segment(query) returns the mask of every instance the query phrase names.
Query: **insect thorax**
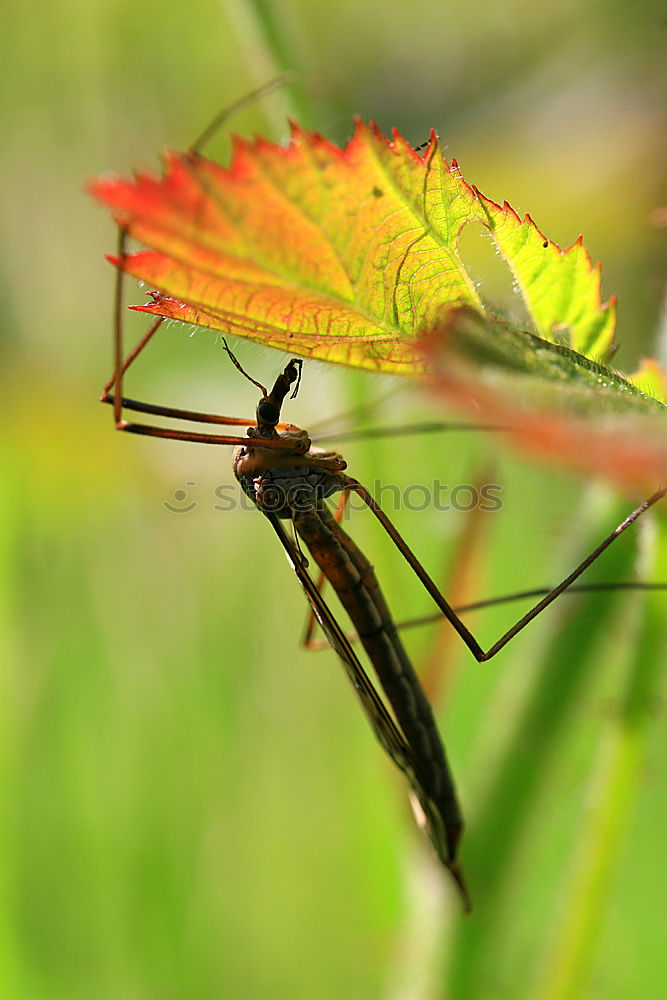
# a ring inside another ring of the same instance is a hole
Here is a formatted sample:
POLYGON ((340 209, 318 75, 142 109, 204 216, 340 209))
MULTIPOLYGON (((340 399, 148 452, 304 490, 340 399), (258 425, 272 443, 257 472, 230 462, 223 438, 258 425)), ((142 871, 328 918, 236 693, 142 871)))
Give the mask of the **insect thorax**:
POLYGON ((344 460, 336 453, 312 447, 306 454, 295 454, 254 445, 249 447, 241 446, 235 450, 233 464, 235 474, 244 492, 262 512, 284 518, 291 518, 294 510, 309 510, 326 498, 345 488, 341 472, 345 465, 344 460), (323 468, 321 463, 335 465, 335 469, 323 468))

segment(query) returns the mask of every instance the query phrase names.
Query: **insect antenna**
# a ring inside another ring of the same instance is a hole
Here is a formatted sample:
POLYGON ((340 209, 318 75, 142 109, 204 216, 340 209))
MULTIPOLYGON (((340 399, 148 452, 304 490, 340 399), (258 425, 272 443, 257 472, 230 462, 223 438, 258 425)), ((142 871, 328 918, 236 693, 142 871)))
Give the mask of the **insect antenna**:
POLYGON ((264 398, 268 397, 268 391, 265 387, 246 372, 235 355, 229 347, 225 338, 221 336, 221 341, 225 350, 233 364, 242 375, 250 382, 260 389, 264 398))

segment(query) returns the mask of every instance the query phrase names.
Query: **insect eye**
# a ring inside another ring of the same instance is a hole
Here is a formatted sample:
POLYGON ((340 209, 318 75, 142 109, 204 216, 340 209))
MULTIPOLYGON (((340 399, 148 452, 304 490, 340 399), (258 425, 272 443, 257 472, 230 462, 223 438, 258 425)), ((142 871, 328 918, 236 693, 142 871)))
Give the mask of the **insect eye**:
POLYGON ((262 423, 270 425, 274 425, 278 422, 280 415, 279 409, 270 399, 262 399, 257 406, 257 417, 258 423, 262 423))

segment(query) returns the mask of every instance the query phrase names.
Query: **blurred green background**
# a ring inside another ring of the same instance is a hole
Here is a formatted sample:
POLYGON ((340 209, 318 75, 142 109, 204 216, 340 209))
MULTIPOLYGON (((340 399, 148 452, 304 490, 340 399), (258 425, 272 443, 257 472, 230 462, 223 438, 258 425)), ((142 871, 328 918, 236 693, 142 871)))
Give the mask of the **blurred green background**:
MULTIPOLYGON (((304 602, 268 526, 253 512, 216 510, 218 489, 234 496, 228 451, 114 434, 110 412, 95 401, 110 370, 112 272, 102 257, 116 241, 110 221, 83 195, 84 180, 105 170, 157 164, 163 146, 185 146, 219 108, 284 68, 296 71, 297 84, 239 115, 233 128, 282 140, 288 112, 342 142, 356 112, 419 143, 436 127, 447 152, 485 193, 530 213, 548 236, 566 246, 582 232, 591 255, 604 263, 604 293, 620 295, 619 366, 628 369, 651 346, 658 324, 663 277, 654 211, 660 206, 664 8, 659 3, 575 0, 550 5, 422 0, 400 3, 305 0, 165 3, 65 0, 12 7, 3 14, 2 107, 2 398, 4 403, 0 519, 3 678, 0 741, 2 767, 0 996, 5 1000, 199 1000, 234 996, 253 1000, 582 998, 653 1000, 667 993, 664 947, 664 832, 667 820, 667 751, 660 677, 667 651, 664 596, 568 599, 484 667, 436 632, 409 635, 416 663, 435 662, 448 681, 438 709, 468 821, 463 857, 477 909, 466 919, 415 835, 401 786, 369 734, 333 655, 298 649, 304 602), (179 489, 196 508, 176 515, 165 508, 179 489)), ((503 511, 487 516, 468 596, 496 594, 553 581, 622 516, 630 502, 506 455, 497 439, 455 435, 359 444, 346 449, 351 471, 364 481, 465 483, 482 474, 503 485, 503 511)), ((156 402, 251 415, 256 400, 210 334, 169 328, 134 373, 128 389, 156 402)), ((392 382, 311 364, 288 418, 304 426, 390 392, 374 423, 434 416, 433 405, 392 382)), ((445 580, 469 514, 398 511, 398 525, 435 575, 445 580)), ((373 556, 398 618, 429 610, 428 601, 363 513, 351 525, 373 556)), ((646 578, 667 579, 664 536, 648 524, 618 545, 596 570, 598 579, 626 579, 637 565, 646 578)), ((471 231, 464 246, 485 294, 514 309, 512 285, 485 241, 471 231)), ((278 354, 236 344, 241 361, 263 382, 284 364, 278 354)), ((474 620, 487 644, 515 619, 506 607, 474 620)), ((220 136, 214 150, 225 157, 229 138, 220 136)))

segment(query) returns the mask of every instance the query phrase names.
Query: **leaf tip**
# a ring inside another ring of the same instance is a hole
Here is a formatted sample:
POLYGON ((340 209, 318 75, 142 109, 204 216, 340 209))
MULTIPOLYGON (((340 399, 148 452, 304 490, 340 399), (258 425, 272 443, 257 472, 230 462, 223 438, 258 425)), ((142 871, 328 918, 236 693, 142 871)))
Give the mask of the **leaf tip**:
POLYGON ((547 249, 551 245, 556 251, 560 252, 560 249, 555 242, 549 240, 536 224, 530 214, 526 213, 524 221, 533 228, 542 244, 543 248, 547 249))

